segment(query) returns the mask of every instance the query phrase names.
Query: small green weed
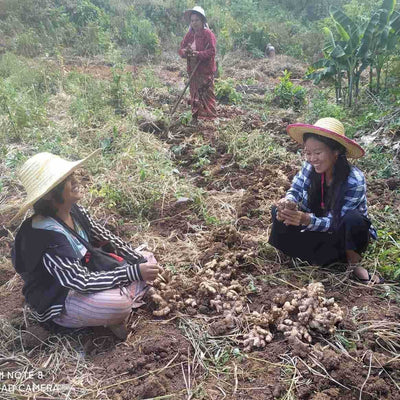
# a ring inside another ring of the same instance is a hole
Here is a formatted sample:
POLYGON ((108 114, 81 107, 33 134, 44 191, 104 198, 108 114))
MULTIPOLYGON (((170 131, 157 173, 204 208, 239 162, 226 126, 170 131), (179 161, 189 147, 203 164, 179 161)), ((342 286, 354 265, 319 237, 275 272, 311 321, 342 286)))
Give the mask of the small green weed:
POLYGON ((400 304, 400 293, 399 289, 394 286, 390 285, 383 285, 383 287, 384 291, 379 295, 379 297, 393 301, 399 304, 400 304))
POLYGON ((213 147, 209 145, 203 145, 199 147, 194 149, 194 156, 193 158, 197 161, 192 165, 196 168, 201 168, 210 164, 210 162, 211 162, 209 158, 216 153, 216 149, 213 147))
POLYGON ((8 168, 13 169, 15 169, 22 164, 22 163, 25 159, 26 158, 23 152, 19 151, 13 151, 8 153, 7 154, 5 160, 5 164, 8 168))
POLYGON ((334 337, 338 342, 342 344, 345 349, 349 350, 353 350, 356 348, 356 344, 355 340, 350 337, 349 338, 349 333, 351 337, 352 332, 344 330, 337 330, 334 336, 334 337))
POLYGON ((215 80, 215 93, 218 100, 223 103, 228 104, 239 104, 242 100, 242 95, 236 91, 235 86, 235 81, 231 78, 227 78, 226 80, 220 79, 215 80))
POLYGON ((378 236, 379 240, 373 242, 369 247, 366 256, 369 260, 371 258, 378 261, 378 269, 384 276, 390 279, 398 279, 400 276, 400 236, 399 232, 381 229, 382 230, 378 230, 378 236))
POLYGON ((186 126, 191 122, 192 118, 192 114, 190 110, 188 111, 186 111, 181 114, 180 113, 179 119, 181 123, 181 124, 186 126))
POLYGON ((376 178, 389 178, 398 175, 400 171, 396 164, 393 161, 393 156, 388 150, 381 146, 372 145, 367 148, 366 155, 358 161, 358 164, 363 170, 370 171, 372 175, 376 178))
POLYGON ((127 212, 130 212, 129 199, 125 196, 124 196, 123 192, 112 186, 108 184, 105 184, 98 188, 91 188, 91 192, 94 196, 103 198, 106 208, 113 208, 118 206, 119 210, 127 212))

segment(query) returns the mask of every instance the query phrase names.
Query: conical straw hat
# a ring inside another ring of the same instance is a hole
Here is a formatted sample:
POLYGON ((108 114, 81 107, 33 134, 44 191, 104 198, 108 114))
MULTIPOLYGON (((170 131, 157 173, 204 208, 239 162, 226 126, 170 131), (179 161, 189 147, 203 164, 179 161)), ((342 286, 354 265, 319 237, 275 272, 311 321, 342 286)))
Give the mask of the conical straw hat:
POLYGON ((12 220, 12 221, 24 213, 37 201, 48 193, 90 158, 96 154, 101 150, 98 149, 82 160, 74 161, 67 161, 56 155, 47 152, 39 153, 27 160, 23 165, 19 171, 19 177, 27 193, 26 199, 18 212, 12 220))
POLYGON ((345 136, 345 130, 343 124, 338 120, 334 118, 321 118, 314 125, 299 123, 288 125, 287 130, 288 134, 296 141, 301 144, 303 144, 303 137, 304 133, 312 133, 329 138, 338 142, 346 148, 346 156, 350 158, 361 158, 365 153, 364 149, 354 141, 345 136))

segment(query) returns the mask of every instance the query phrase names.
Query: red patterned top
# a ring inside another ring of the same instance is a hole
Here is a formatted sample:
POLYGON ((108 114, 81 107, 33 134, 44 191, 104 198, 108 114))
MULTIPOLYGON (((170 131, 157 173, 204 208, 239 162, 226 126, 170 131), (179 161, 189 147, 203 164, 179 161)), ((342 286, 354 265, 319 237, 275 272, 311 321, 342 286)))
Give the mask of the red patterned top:
MULTIPOLYGON (((191 28, 185 36, 180 45, 179 54, 182 58, 186 58, 184 51, 184 49, 191 45, 195 40, 196 51, 198 51, 198 60, 202 60, 197 70, 201 74, 210 74, 215 72, 216 70, 215 56, 216 52, 216 40, 215 36, 212 31, 208 29, 203 29, 202 31, 195 33, 191 28)), ((192 66, 188 61, 188 73, 190 74, 192 70, 192 66)))

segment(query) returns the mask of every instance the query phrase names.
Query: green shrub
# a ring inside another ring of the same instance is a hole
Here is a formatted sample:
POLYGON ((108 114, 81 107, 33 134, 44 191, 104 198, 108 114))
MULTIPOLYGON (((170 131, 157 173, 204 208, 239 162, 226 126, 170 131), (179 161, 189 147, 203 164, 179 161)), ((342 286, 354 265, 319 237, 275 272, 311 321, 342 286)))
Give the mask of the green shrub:
POLYGON ((241 29, 233 33, 234 42, 236 46, 245 49, 256 58, 261 58, 264 56, 264 52, 266 44, 272 40, 268 27, 266 22, 255 22, 251 23, 248 23, 241 27, 241 29))
POLYGON ((129 45, 133 47, 134 52, 134 56, 141 55, 157 55, 161 52, 160 41, 155 28, 151 21, 145 18, 140 18, 132 7, 126 15, 116 19, 119 26, 118 38, 121 45, 129 45))
POLYGON ((130 105, 131 106, 134 95, 134 89, 133 85, 132 74, 128 72, 124 72, 124 64, 120 64, 113 68, 112 69, 112 79, 110 87, 110 100, 109 98, 110 105, 114 108, 116 115, 126 116, 130 105))
POLYGON ((347 114, 346 109, 342 107, 342 106, 328 100, 328 93, 323 91, 318 91, 311 100, 306 116, 306 121, 310 123, 314 123, 321 118, 330 117, 335 118, 341 121, 345 119, 347 114))
POLYGON ((220 53, 222 57, 226 54, 233 49, 233 40, 231 35, 228 29, 225 28, 220 31, 217 44, 219 55, 220 53))
POLYGON ((135 32, 135 39, 133 44, 140 48, 141 53, 152 55, 157 55, 161 53, 160 45, 160 41, 156 32, 152 24, 149 20, 143 19, 137 21, 135 32))
POLYGON ((209 13, 212 17, 212 29, 218 34, 217 41, 217 51, 219 55, 223 56, 232 50, 234 45, 234 41, 233 34, 239 30, 238 23, 226 9, 214 3, 210 8, 209 13))
POLYGON ((305 104, 306 91, 303 87, 294 85, 290 80, 291 73, 286 70, 284 72, 284 76, 280 79, 280 83, 275 87, 274 92, 275 97, 273 100, 279 107, 284 108, 288 108, 293 107, 294 110, 297 111, 305 104))
POLYGON ((226 80, 220 79, 215 79, 215 93, 218 100, 223 103, 231 103, 235 104, 240 103, 242 99, 242 95, 236 91, 235 86, 235 81, 231 78, 227 78, 226 80))
POLYGON ((78 27, 83 28, 91 23, 101 23, 103 26, 108 24, 108 19, 106 15, 102 9, 98 7, 88 0, 81 0, 76 3, 76 6, 71 8, 70 11, 71 19, 78 27))
POLYGON ((17 36, 15 41, 16 51, 17 54, 27 57, 33 57, 37 56, 41 53, 42 47, 40 39, 34 29, 29 29, 28 31, 21 33, 17 36))
POLYGON ((100 26, 97 23, 91 22, 86 26, 84 27, 80 33, 79 37, 76 42, 74 47, 74 51, 76 55, 85 56, 92 56, 98 54, 104 54, 111 47, 111 43, 110 32, 106 31, 100 26))

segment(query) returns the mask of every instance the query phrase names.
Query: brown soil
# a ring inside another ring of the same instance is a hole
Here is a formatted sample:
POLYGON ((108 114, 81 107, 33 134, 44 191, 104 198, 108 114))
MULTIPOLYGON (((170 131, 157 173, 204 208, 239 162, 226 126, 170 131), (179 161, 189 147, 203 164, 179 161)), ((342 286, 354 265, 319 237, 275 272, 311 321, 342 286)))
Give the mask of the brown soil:
POLYGON ((204 222, 197 216, 193 202, 191 199, 182 198, 165 205, 160 204, 156 204, 153 214, 151 216, 151 227, 156 230, 160 236, 167 237, 174 235, 178 238, 183 239, 186 234, 195 232, 195 226, 204 222))
POLYGON ((390 178, 388 179, 377 179, 373 181, 368 183, 368 199, 371 205, 375 206, 376 204, 380 207, 385 206, 391 206, 397 209, 400 205, 400 193, 398 193, 398 189, 400 186, 400 180, 396 178, 390 178))
MULTIPOLYGON (((174 324, 161 324, 162 321, 149 321, 146 317, 132 333, 125 342, 123 346, 118 346, 111 348, 99 348, 95 350, 87 349, 90 355, 89 359, 99 367, 99 379, 105 371, 112 376, 124 376, 124 380, 132 379, 132 384, 120 386, 110 389, 109 396, 113 398, 131 399, 136 398, 151 398, 179 392, 184 388, 181 365, 187 365, 188 357, 193 357, 192 349, 189 343, 174 324), (169 363, 168 367, 161 371, 153 372, 164 368, 169 363), (142 377, 137 379, 134 377, 142 377)), ((141 318, 141 312, 135 318, 141 318)))

